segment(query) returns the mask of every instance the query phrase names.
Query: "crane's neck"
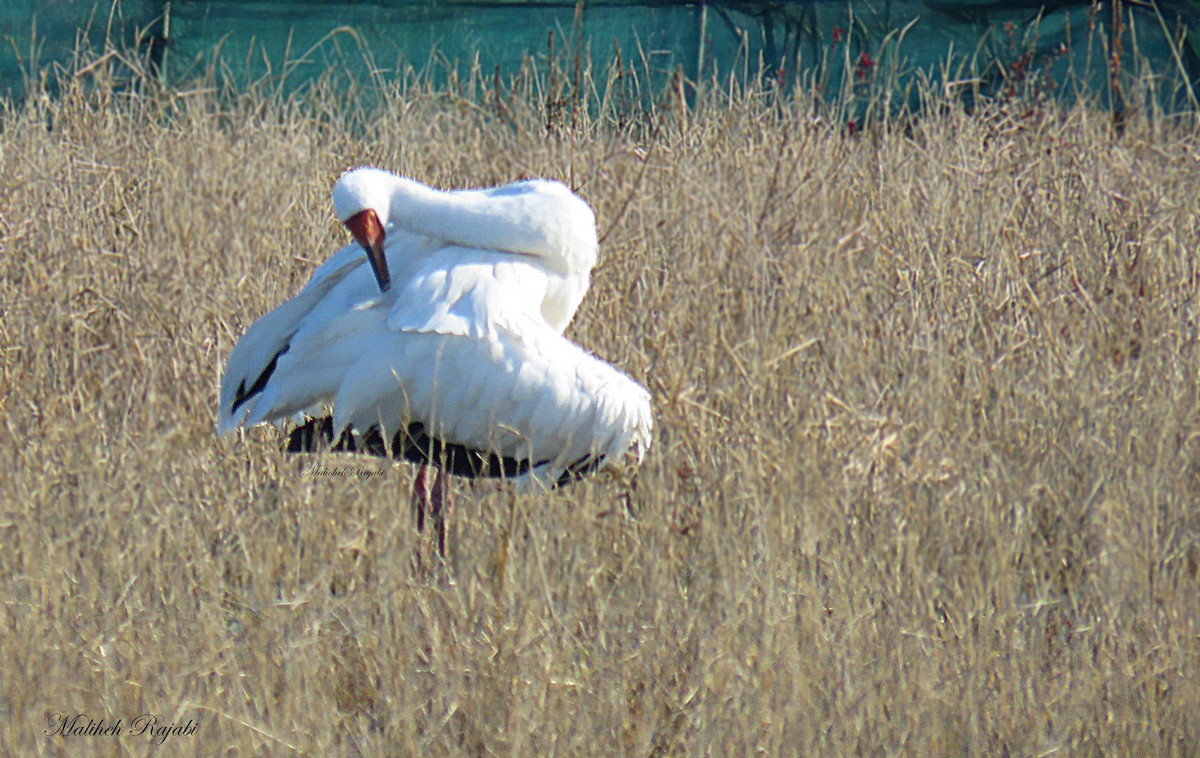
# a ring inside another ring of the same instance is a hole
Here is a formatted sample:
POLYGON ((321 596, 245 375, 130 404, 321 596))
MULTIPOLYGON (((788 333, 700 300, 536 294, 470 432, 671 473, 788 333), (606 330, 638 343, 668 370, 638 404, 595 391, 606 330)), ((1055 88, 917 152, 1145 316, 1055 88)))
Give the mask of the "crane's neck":
POLYGON ((389 223, 417 234, 461 246, 535 256, 544 268, 569 278, 586 277, 595 263, 597 245, 594 216, 588 206, 560 183, 544 181, 530 181, 487 190, 440 191, 403 177, 397 177, 389 209, 389 223))

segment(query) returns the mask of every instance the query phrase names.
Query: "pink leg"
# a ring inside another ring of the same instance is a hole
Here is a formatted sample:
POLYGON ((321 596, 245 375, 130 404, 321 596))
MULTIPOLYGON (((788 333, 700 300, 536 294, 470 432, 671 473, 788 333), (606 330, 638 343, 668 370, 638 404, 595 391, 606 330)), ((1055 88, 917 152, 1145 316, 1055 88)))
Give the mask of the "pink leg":
POLYGON ((447 543, 446 526, 448 517, 453 504, 451 493, 451 485, 448 474, 439 468, 431 490, 430 507, 430 514, 436 529, 439 554, 444 561, 447 554, 447 543))
POLYGON ((422 464, 418 472, 413 485, 412 504, 415 514, 418 532, 423 534, 425 523, 425 515, 427 511, 432 512, 433 508, 431 493, 431 484, 429 480, 429 464, 422 464))

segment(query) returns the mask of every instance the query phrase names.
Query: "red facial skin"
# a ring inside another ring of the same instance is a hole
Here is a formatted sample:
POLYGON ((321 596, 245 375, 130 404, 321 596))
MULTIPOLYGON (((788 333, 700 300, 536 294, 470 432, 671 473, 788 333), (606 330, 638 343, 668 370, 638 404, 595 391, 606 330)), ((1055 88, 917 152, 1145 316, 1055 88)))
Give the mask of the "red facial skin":
POLYGON ((390 276, 384 250, 385 232, 375 211, 371 209, 366 209, 347 219, 344 223, 356 240, 365 250, 381 292, 386 292, 390 286, 390 276))

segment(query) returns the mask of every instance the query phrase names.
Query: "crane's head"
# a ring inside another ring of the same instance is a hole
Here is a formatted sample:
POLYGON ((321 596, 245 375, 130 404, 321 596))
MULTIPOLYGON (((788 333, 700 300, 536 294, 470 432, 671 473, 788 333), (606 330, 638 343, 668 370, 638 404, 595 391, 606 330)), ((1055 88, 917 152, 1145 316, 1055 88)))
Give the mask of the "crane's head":
POLYGON ((390 173, 376 168, 363 167, 350 170, 342 175, 332 189, 332 197, 335 213, 365 251, 381 291, 386 292, 390 286, 390 276, 384 251, 385 229, 389 219, 391 196, 391 185, 394 178, 390 173))

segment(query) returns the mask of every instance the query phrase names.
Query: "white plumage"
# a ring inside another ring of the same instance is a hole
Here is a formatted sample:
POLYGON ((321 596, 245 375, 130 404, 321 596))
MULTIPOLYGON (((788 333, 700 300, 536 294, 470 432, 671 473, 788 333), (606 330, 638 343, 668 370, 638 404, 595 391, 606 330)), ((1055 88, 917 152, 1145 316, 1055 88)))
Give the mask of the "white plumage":
POLYGON ((335 211, 361 242, 341 249, 315 271, 303 291, 254 323, 231 352, 222 382, 218 426, 222 435, 244 424, 283 423, 333 413, 323 429, 335 439, 348 430, 348 449, 369 448, 364 434, 383 441, 391 454, 441 465, 448 454, 471 457, 472 465, 451 467, 454 473, 512 476, 521 486, 560 484, 632 451, 640 458, 651 442, 652 417, 648 392, 623 373, 561 336, 587 290, 597 246, 594 217, 588 205, 559 182, 533 180, 492 189, 443 192, 378 169, 356 169, 341 177, 333 192, 335 211))

